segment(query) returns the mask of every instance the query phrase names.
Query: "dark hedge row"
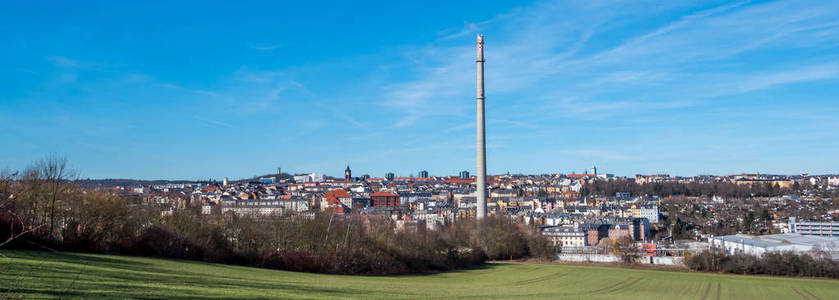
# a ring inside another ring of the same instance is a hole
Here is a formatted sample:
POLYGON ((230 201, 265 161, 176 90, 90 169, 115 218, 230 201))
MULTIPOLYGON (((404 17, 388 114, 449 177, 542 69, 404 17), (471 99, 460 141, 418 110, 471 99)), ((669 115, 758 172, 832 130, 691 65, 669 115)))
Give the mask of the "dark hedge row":
POLYGON ((699 254, 691 256, 686 259, 687 266, 692 270, 710 272, 720 272, 736 274, 805 277, 818 277, 839 278, 839 263, 833 260, 823 252, 815 251, 811 254, 798 254, 790 252, 776 252, 766 253, 760 257, 742 254, 734 255, 728 255, 718 250, 705 250, 699 254))

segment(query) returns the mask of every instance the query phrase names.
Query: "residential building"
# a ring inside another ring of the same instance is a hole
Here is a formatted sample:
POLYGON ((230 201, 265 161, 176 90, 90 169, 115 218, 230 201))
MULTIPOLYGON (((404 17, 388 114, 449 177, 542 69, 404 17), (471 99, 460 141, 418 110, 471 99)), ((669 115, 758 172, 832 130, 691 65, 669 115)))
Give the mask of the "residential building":
POLYGON ((371 201, 373 207, 379 207, 383 206, 390 207, 396 207, 401 205, 400 200, 400 195, 387 192, 377 192, 370 195, 371 201))
POLYGON ((352 207, 352 196, 345 190, 341 189, 337 189, 328 192, 324 194, 324 199, 333 199, 337 202, 347 207, 352 207))
POLYGON ((586 245, 586 232, 582 229, 575 226, 549 226, 541 229, 542 235, 546 236, 551 243, 555 246, 570 247, 582 247, 586 245))
POLYGON ((598 223, 589 223, 580 225, 580 228, 586 232, 586 246, 597 246, 601 239, 608 237, 609 224, 597 222, 598 223))
POLYGON ((659 214, 660 216, 659 206, 654 204, 649 204, 640 206, 640 218, 646 218, 650 223, 657 224, 659 221, 659 214))
POLYGON ((300 175, 296 175, 293 177, 295 181, 295 182, 299 183, 316 182, 322 182, 326 179, 324 174, 311 173, 313 174, 300 175))
POLYGON ((768 184, 773 186, 777 186, 781 188, 791 188, 794 183, 792 180, 787 180, 765 179, 753 179, 742 178, 735 180, 735 184, 740 185, 768 184))
POLYGON ((608 238, 612 240, 612 242, 616 242, 625 237, 629 237, 634 240, 633 234, 633 230, 630 224, 612 224, 608 230, 608 238))

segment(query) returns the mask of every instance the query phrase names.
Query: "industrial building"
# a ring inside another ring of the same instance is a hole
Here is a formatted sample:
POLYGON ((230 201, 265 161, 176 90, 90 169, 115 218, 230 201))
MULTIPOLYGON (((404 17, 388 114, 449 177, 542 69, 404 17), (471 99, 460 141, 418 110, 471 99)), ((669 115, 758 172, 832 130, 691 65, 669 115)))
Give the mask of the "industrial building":
POLYGON ((833 237, 839 237, 839 223, 835 222, 800 222, 794 217, 789 217, 789 229, 791 233, 798 233, 804 235, 824 236, 833 237))
POLYGON ((723 250, 728 254, 744 254, 757 256, 761 256, 765 253, 770 252, 793 252, 799 254, 803 254, 810 253, 815 250, 823 251, 831 255, 834 260, 839 260, 839 238, 832 237, 810 236, 793 233, 783 233, 785 234, 764 235, 758 236, 741 234, 724 236, 712 236, 709 240, 709 247, 723 250))

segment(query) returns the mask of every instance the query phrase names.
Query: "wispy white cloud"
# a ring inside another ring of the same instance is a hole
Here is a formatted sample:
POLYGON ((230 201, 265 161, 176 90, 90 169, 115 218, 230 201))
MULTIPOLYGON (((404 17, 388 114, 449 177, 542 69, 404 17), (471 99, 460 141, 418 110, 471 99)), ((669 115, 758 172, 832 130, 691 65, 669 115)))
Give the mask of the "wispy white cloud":
POLYGON ((234 75, 234 79, 242 81, 249 81, 257 83, 267 83, 272 82, 286 75, 286 72, 267 70, 251 70, 245 68, 238 70, 234 75))
POLYGON ((492 124, 505 126, 509 128, 523 128, 530 129, 541 128, 542 126, 535 124, 531 122, 515 120, 501 119, 497 119, 491 118, 487 120, 487 124, 494 125, 492 124))
POLYGON ((548 116, 543 118, 546 120, 561 118, 568 118, 586 120, 601 120, 624 115, 637 115, 641 112, 672 110, 681 109, 696 106, 698 102, 683 99, 679 100, 655 101, 645 101, 637 99, 632 99, 605 101, 589 98, 568 97, 548 102, 542 107, 542 111, 549 112, 548 116))
POLYGON ((255 46, 251 46, 250 49, 254 50, 265 51, 274 50, 285 46, 281 44, 275 44, 273 45, 269 45, 255 46))
POLYGON ((207 124, 214 125, 214 126, 231 127, 232 125, 228 123, 215 119, 210 119, 202 117, 196 116, 194 118, 207 124))
POLYGON ((289 75, 284 72, 269 70, 254 70, 243 68, 235 73, 218 92, 221 98, 226 102, 227 106, 234 108, 240 113, 245 114, 265 114, 278 113, 283 111, 280 107, 283 103, 283 95, 288 93, 293 90, 299 90, 302 85, 292 79, 289 75))
POLYGON ((747 92, 769 88, 780 85, 827 79, 839 79, 839 64, 831 63, 803 67, 794 69, 782 70, 768 74, 755 75, 747 77, 738 84, 740 92, 747 92))
POLYGON ((458 38, 477 32, 479 28, 477 23, 467 22, 464 24, 464 28, 460 29, 460 30, 453 33, 449 33, 445 35, 440 39, 442 40, 449 40, 458 38))
POLYGON ((128 74, 123 75, 121 80, 126 83, 130 83, 139 84, 151 82, 155 81, 156 79, 152 76, 146 74, 136 73, 128 73, 128 74))
POLYGON ((476 128, 476 122, 472 121, 474 122, 469 122, 462 124, 446 128, 441 131, 443 133, 448 133, 455 132, 472 128, 476 128))
MULTIPOLYGON (((383 88, 385 100, 381 104, 387 108, 398 111, 398 118, 395 123, 394 127, 405 127, 413 124, 418 120, 429 117, 441 115, 455 115, 463 110, 469 103, 468 98, 456 102, 451 100, 461 95, 464 87, 469 87, 469 74, 461 71, 462 67, 456 62, 449 61, 442 65, 426 69, 421 67, 420 73, 424 74, 424 78, 413 81, 388 85, 383 88)), ((469 60, 464 57, 465 61, 469 60)))
POLYGON ((69 72, 64 72, 59 74, 57 78, 54 79, 51 83, 52 87, 53 86, 68 84, 76 82, 79 76, 75 73, 69 72))
POLYGON ((474 80, 474 49, 471 45, 451 46, 450 40, 487 30, 487 99, 496 99, 514 95, 529 103, 520 107, 551 108, 526 112, 537 119, 552 119, 545 114, 584 119, 625 115, 666 110, 677 110, 699 105, 707 98, 749 92, 782 84, 836 78, 836 64, 824 65, 824 60, 800 59, 801 66, 772 75, 778 66, 753 64, 750 73, 766 71, 760 76, 744 72, 736 58, 746 55, 762 55, 772 57, 771 51, 788 48, 815 47, 829 50, 839 44, 838 17, 838 6, 823 2, 812 2, 808 5, 785 2, 754 3, 746 1, 696 9, 685 3, 672 3, 668 5, 644 5, 553 2, 549 1, 516 10, 490 22, 467 22, 464 27, 446 32, 442 41, 409 53, 412 63, 405 68, 416 75, 413 80, 384 86, 382 104, 397 114, 394 127, 407 127, 424 118, 448 115, 471 116, 474 80), (632 32, 637 23, 682 11, 695 11, 634 35, 617 37, 617 43, 610 43, 616 29, 623 26, 624 32, 632 32))
POLYGON ((171 83, 163 83, 159 86, 169 89, 184 91, 191 93, 207 96, 213 97, 218 96, 218 94, 214 92, 200 89, 195 89, 187 88, 177 84, 171 83))
POLYGON ((64 68, 71 68, 78 67, 80 64, 77 60, 71 59, 67 57, 61 56, 52 56, 48 58, 48 59, 52 62, 54 66, 64 68))
POLYGON ((464 22, 464 26, 459 29, 449 29, 440 32, 443 36, 439 39, 443 41, 450 40, 460 38, 468 35, 472 35, 477 34, 479 30, 485 26, 505 19, 510 17, 514 15, 513 13, 508 13, 497 15, 490 19, 478 22, 464 22))

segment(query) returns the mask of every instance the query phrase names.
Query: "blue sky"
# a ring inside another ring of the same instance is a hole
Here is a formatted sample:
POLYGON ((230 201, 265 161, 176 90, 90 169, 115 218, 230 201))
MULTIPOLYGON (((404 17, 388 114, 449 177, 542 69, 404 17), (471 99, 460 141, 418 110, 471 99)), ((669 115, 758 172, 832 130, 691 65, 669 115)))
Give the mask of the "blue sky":
POLYGON ((486 60, 488 167, 489 173, 579 173, 596 163, 600 170, 621 175, 660 173, 680 175, 747 173, 839 173, 839 3, 832 1, 756 1, 734 2, 692 1, 479 1, 395 1, 312 4, 269 2, 60 2, 48 3, 21 1, 4 3, 0 15, 0 166, 15 169, 50 154, 65 155, 81 177, 167 179, 237 178, 271 172, 278 167, 290 172, 317 172, 339 176, 348 163, 356 173, 380 176, 389 171, 404 177, 424 169, 436 176, 474 170, 475 110, 475 35, 486 34, 486 60))

